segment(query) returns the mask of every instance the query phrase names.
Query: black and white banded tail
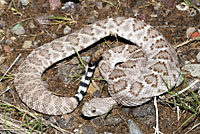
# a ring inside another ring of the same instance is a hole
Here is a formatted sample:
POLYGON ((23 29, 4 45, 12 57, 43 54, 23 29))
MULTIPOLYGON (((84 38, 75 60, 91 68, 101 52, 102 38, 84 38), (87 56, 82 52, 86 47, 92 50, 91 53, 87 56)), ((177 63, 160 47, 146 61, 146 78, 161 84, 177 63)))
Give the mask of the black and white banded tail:
POLYGON ((93 76, 96 65, 96 64, 91 61, 90 61, 86 67, 85 72, 85 73, 82 77, 77 93, 74 95, 74 97, 78 102, 79 103, 81 102, 83 98, 86 93, 91 81, 92 76, 93 76))

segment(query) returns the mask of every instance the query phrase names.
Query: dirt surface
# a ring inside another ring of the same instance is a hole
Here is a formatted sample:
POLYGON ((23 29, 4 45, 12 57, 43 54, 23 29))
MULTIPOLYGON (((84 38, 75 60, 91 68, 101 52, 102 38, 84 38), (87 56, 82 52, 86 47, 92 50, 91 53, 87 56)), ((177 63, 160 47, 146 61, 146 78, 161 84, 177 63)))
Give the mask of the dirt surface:
MULTIPOLYGON (((179 11, 175 6, 183 1, 167 0, 151 0, 116 0, 100 1, 94 0, 82 1, 74 4, 76 8, 69 8, 65 10, 61 10, 61 8, 51 11, 49 7, 49 3, 45 0, 33 0, 26 6, 19 6, 14 0, 17 11, 12 10, 7 6, 14 7, 14 3, 7 1, 8 4, 1 8, 0 19, 1 23, 0 28, 1 32, 0 33, 1 40, 0 45, 0 56, 5 57, 5 61, 0 64, 0 77, 4 74, 6 69, 13 63, 17 56, 21 53, 22 55, 20 59, 16 64, 9 72, 6 78, 0 82, 0 92, 3 92, 9 86, 10 90, 0 95, 1 103, 0 112, 3 116, 5 114, 13 119, 21 121, 25 128, 29 128, 27 125, 27 120, 31 122, 36 120, 28 114, 19 113, 19 109, 9 107, 9 109, 5 111, 4 101, 16 106, 34 113, 36 113, 21 102, 17 94, 13 82, 13 75, 19 65, 32 50, 44 44, 64 35, 63 30, 68 25, 72 30, 72 32, 98 20, 101 20, 110 17, 116 17, 120 16, 133 17, 140 19, 153 26, 164 35, 165 38, 175 47, 187 40, 186 31, 189 27, 198 27, 200 20, 200 14, 193 15, 192 17, 188 11, 179 11), (38 17, 50 16, 51 15, 70 18, 70 21, 59 19, 48 19, 47 24, 42 24, 37 21, 38 17), (11 29, 20 22, 26 32, 22 35, 12 34, 11 29), (29 48, 22 48, 24 41, 32 41, 32 46, 29 48), (27 119, 25 115, 29 115, 27 119)), ((98 81, 101 77, 97 69, 94 76, 96 85, 102 92, 93 92, 95 86, 91 86, 89 92, 85 97, 83 101, 75 111, 71 115, 55 116, 43 115, 39 113, 38 119, 43 119, 71 133, 101 133, 108 134, 109 132, 118 134, 129 133, 128 120, 131 119, 136 123, 144 134, 154 133, 155 121, 155 113, 153 105, 153 100, 144 105, 150 105, 152 111, 145 116, 138 116, 134 115, 134 108, 123 108, 116 106, 106 118, 100 117, 89 119, 82 116, 81 109, 84 102, 89 100, 96 94, 102 96, 108 96, 107 90, 107 85, 105 81, 98 81), (55 119, 53 123, 52 119, 55 119)), ((50 90, 56 94, 71 96, 76 93, 83 70, 77 57, 76 56, 67 59, 51 67, 44 73, 43 78, 49 85, 50 90)), ((200 122, 199 117, 193 118, 182 127, 180 127, 183 122, 191 116, 191 112, 180 107, 180 120, 178 117, 177 110, 175 106, 164 101, 158 101, 159 119, 159 128, 162 133, 166 134, 170 134, 174 133, 181 134, 185 133, 195 125, 200 122)), ((199 52, 199 42, 194 42, 187 45, 183 46, 177 50, 180 60, 182 67, 186 61, 197 63, 195 58, 197 53, 199 52)), ((81 53, 81 57, 90 57, 94 52, 100 48, 108 49, 108 47, 104 44, 109 43, 112 47, 117 43, 108 41, 97 45, 81 53)), ((51 125, 45 125, 44 122, 43 132, 48 134, 63 133, 51 125)), ((188 133, 192 134, 196 134, 200 133, 200 128, 199 126, 188 133)), ((41 133, 40 127, 36 127, 36 133, 41 133)), ((2 127, 0 131, 5 132, 6 127, 2 127)), ((85 60, 85 64, 87 64, 87 60, 85 60)))

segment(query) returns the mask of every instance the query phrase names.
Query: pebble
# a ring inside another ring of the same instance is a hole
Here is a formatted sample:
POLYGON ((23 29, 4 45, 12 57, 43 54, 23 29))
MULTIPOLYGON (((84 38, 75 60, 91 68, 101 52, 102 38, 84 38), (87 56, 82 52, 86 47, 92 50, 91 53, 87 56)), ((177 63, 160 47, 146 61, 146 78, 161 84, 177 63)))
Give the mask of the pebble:
POLYGON ((133 120, 129 119, 128 121, 129 133, 130 134, 142 134, 142 132, 135 122, 133 120))
POLYGON ((0 65, 3 64, 6 59, 6 57, 2 56, 0 56, 0 65))
POLYGON ((65 26, 64 30, 63 31, 64 34, 66 35, 70 33, 71 32, 71 28, 69 26, 65 26))
POLYGON ((9 67, 8 66, 3 64, 3 65, 0 66, 2 72, 6 72, 7 71, 9 67))
POLYGON ((37 28, 36 27, 33 21, 30 21, 29 24, 28 24, 31 29, 37 28))
POLYGON ((159 10, 160 6, 161 8, 161 3, 159 2, 157 3, 156 4, 153 8, 155 9, 153 10, 159 10))
POLYGON ((110 132, 104 132, 104 134, 113 134, 110 132))
POLYGON ((94 23, 96 20, 94 16, 90 16, 87 20, 87 23, 90 24, 94 23))
POLYGON ((176 1, 174 0, 162 0, 167 7, 171 8, 175 5, 176 1))
POLYGON ((103 9, 103 3, 101 2, 96 2, 96 7, 99 9, 103 9))
POLYGON ((0 19, 0 28, 4 28, 6 25, 5 26, 5 21, 2 20, 4 19, 0 19))
POLYGON ((186 65, 181 69, 188 71, 189 73, 190 71, 190 73, 193 77, 197 77, 200 78, 200 72, 199 67, 200 69, 200 64, 188 64, 186 65))
POLYGON ((67 123, 66 125, 66 129, 70 129, 69 128, 73 127, 73 125, 74 117, 71 117, 67 123))
POLYGON ((196 30, 196 28, 194 27, 189 27, 186 31, 186 35, 188 39, 190 39, 192 35, 196 30))
POLYGON ((10 39, 6 39, 5 41, 5 45, 6 44, 10 45, 14 42, 10 39))
POLYGON ((49 0, 50 10, 53 10, 51 11, 58 9, 61 5, 61 4, 60 0, 49 0))
POLYGON ((13 36, 9 39, 11 39, 11 41, 16 41, 17 38, 13 36))
POLYGON ((75 133, 73 134, 81 134, 82 133, 80 129, 76 128, 75 128, 73 132, 75 133))
POLYGON ((10 98, 4 96, 0 98, 2 99, 1 100, 11 104, 11 102, 10 98))
POLYGON ((60 79, 67 83, 71 81, 68 80, 72 77, 70 76, 75 76, 81 73, 79 72, 81 71, 79 67, 79 66, 71 64, 68 64, 64 65, 66 64, 61 64, 60 66, 59 64, 58 71, 58 75, 60 79))
POLYGON ((200 52, 199 52, 196 57, 198 62, 200 62, 200 52))
POLYGON ((86 125, 84 125, 82 126, 83 132, 85 134, 94 134, 95 132, 95 131, 94 127, 86 125))
POLYGON ((63 118, 62 117, 59 121, 59 123, 58 123, 61 128, 65 128, 66 120, 63 118))
POLYGON ((100 126, 102 118, 101 120, 101 117, 96 117, 98 118, 94 118, 92 121, 96 126, 100 126))
POLYGON ((77 6, 76 5, 74 2, 69 1, 68 3, 67 1, 61 9, 63 10, 68 9, 73 9, 77 6))
POLYGON ((24 49, 28 49, 32 47, 32 41, 27 41, 29 40, 25 41, 24 42, 22 48, 24 49))
POLYGON ((88 63, 91 59, 91 56, 83 56, 81 57, 83 61, 88 63))
POLYGON ((14 26, 11 30, 11 32, 17 35, 21 35, 25 34, 25 31, 23 26, 19 23, 18 24, 14 26))
POLYGON ((134 117, 143 117, 149 115, 154 115, 155 113, 154 106, 153 108, 152 104, 146 104, 139 106, 132 109, 132 113, 134 117))
POLYGON ((108 117, 105 119, 104 125, 107 126, 116 126, 123 122, 123 120, 120 116, 116 115, 112 116, 112 115, 108 117))
POLYGON ((18 3, 22 4, 24 6, 28 5, 29 1, 30 0, 19 0, 18 3))
POLYGON ((45 88, 49 88, 49 86, 47 82, 45 81, 43 81, 43 84, 45 88))
POLYGON ((4 45, 3 48, 6 53, 11 53, 11 49, 9 45, 4 45))
POLYGON ((0 0, 0 9, 6 7, 4 6, 8 3, 4 0, 0 0))
POLYGON ((40 16, 35 19, 38 23, 42 25, 46 25, 50 23, 49 16, 40 16))

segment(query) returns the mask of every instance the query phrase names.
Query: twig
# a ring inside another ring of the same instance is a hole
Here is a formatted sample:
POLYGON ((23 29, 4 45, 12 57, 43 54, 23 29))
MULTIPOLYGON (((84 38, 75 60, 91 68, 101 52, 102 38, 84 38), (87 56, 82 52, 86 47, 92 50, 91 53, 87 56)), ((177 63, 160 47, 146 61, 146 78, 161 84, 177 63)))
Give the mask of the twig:
POLYGON ((189 40, 188 40, 182 43, 175 47, 175 49, 179 49, 178 48, 183 46, 191 42, 195 41, 200 40, 200 37, 196 38, 193 39, 189 40))
POLYGON ((156 114, 156 125, 154 134, 161 134, 163 133, 159 131, 159 125, 158 120, 159 122, 158 115, 159 117, 158 113, 157 100, 155 95, 154 99, 154 103, 156 114))
POLYGON ((200 81, 199 79, 195 80, 194 82, 184 89, 178 92, 171 96, 173 97, 181 94, 189 89, 193 86, 200 81))
POLYGON ((191 129, 186 132, 185 134, 187 134, 195 128, 200 125, 200 123, 199 123, 195 125, 194 125, 191 129))
MULTIPOLYGON (((27 114, 33 118, 37 120, 38 120, 40 119, 36 116, 40 116, 36 113, 35 114, 23 109, 22 109, 19 107, 13 105, 1 100, 1 102, 2 102, 7 105, 11 107, 13 107, 20 111, 21 111, 27 114)), ((42 118, 41 120, 44 122, 42 123, 48 125, 48 124, 57 130, 61 132, 65 132, 68 133, 73 134, 73 133, 64 129, 58 127, 46 120, 42 118)))
POLYGON ((11 65, 4 74, 1 78, 0 81, 0 83, 3 79, 14 65, 18 60, 21 56, 21 53, 20 53, 13 63, 11 65))
POLYGON ((0 93, 0 96, 9 90, 10 90, 10 86, 8 86, 5 90, 0 93))

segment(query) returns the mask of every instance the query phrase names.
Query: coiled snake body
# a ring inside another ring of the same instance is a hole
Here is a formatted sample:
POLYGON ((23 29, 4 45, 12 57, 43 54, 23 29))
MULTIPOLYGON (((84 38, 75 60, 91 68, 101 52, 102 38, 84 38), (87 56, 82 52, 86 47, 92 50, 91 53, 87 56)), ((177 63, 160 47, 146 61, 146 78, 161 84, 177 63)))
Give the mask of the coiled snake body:
MULTIPOLYGON (((182 80, 178 78, 180 69, 177 56, 173 48, 159 32, 150 26, 139 20, 132 18, 119 17, 114 19, 112 18, 106 19, 87 26, 75 32, 52 41, 32 51, 18 68, 15 78, 14 83, 19 96, 25 104, 26 104, 31 108, 42 113, 53 115, 59 115, 72 112, 76 108, 86 92, 95 67, 91 64, 87 65, 86 74, 82 78, 80 86, 77 93, 72 97, 59 97, 53 94, 45 88, 41 79, 42 73, 51 65, 75 53, 73 46, 79 51, 90 46, 99 40, 111 34, 111 33, 126 39, 135 44, 136 45, 126 45, 113 48, 105 52, 102 57, 103 57, 99 64, 99 69, 103 77, 108 83, 108 90, 113 99, 126 106, 133 106, 140 105, 151 99, 153 96, 157 96, 169 90, 168 89, 165 82, 172 87, 180 84, 182 80)), ((87 112, 88 108, 88 104, 84 106, 83 112, 87 115, 91 113, 87 112)))

